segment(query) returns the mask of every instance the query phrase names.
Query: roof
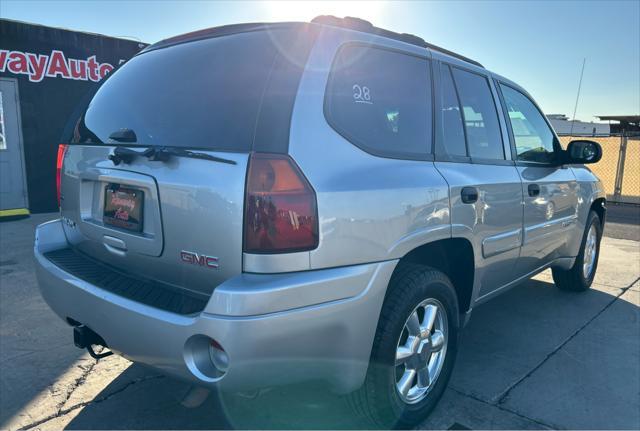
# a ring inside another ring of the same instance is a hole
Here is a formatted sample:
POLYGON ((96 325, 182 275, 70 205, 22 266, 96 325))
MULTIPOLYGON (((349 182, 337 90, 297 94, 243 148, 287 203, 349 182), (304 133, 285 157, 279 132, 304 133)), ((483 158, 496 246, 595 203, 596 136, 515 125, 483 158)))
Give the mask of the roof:
POLYGON ((333 26, 372 34, 396 40, 437 51, 442 53, 472 64, 479 67, 484 68, 484 66, 478 62, 469 58, 427 42, 418 36, 406 33, 399 33, 373 26, 371 22, 361 19, 353 17, 338 18, 330 15, 321 15, 311 20, 311 23, 333 26))
POLYGON ((302 23, 288 22, 281 23, 250 23, 234 24, 208 28, 179 35, 159 41, 145 48, 141 53, 182 43, 195 41, 233 34, 256 31, 290 26, 295 25, 299 25, 302 23))
MULTIPOLYGON (((399 33, 373 26, 369 21, 351 17, 340 18, 329 15, 320 15, 311 20, 312 24, 337 27, 376 35, 400 41, 439 52, 480 67, 485 68, 481 63, 441 47, 429 43, 417 36, 405 33, 399 33)), ((309 24, 297 22, 284 22, 280 23, 249 23, 228 25, 204 29, 180 35, 154 43, 141 52, 144 52, 181 43, 238 33, 309 24)))
POLYGON ((622 122, 631 123, 637 124, 640 123, 640 115, 616 115, 612 116, 595 116, 601 120, 610 120, 622 122))

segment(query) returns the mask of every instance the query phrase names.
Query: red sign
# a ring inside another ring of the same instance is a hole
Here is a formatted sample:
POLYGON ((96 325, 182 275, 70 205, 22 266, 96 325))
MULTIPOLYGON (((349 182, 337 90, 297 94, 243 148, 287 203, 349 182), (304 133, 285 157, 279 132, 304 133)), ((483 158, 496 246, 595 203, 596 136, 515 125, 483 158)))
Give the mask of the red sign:
POLYGON ((30 82, 40 82, 46 77, 98 82, 114 69, 114 66, 108 63, 99 63, 94 55, 85 59, 67 59, 62 51, 56 50, 52 50, 50 55, 40 54, 18 51, 0 50, 0 72, 5 72, 5 70, 16 75, 28 75, 30 82))

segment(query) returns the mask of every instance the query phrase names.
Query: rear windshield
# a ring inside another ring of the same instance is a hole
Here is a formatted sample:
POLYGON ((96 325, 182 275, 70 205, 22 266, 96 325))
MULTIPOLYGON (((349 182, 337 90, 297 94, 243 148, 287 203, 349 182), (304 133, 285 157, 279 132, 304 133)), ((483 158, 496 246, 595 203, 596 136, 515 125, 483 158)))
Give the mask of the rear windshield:
POLYGON ((258 119, 263 103, 270 109, 283 111, 272 126, 288 129, 288 123, 299 80, 311 42, 292 38, 290 29, 275 29, 242 33, 185 43, 149 51, 133 58, 104 82, 94 95, 75 126, 70 143, 174 146, 233 151, 248 151, 252 149, 256 127, 260 126, 258 119), (278 104, 274 107, 273 98, 268 92, 277 92, 278 104), (287 121, 278 123, 278 119, 287 121))

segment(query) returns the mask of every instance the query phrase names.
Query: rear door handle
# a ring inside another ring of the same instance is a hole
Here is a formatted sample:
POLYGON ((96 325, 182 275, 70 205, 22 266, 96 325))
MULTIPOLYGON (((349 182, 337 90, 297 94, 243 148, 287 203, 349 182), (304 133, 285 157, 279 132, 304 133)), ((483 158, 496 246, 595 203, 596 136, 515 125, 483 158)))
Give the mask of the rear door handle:
POLYGON ((478 190, 474 187, 464 187, 461 191, 461 199, 463 203, 475 203, 478 199, 478 190))
POLYGON ((540 193, 540 189, 539 185, 535 184, 529 184, 528 187, 528 192, 529 196, 534 197, 539 195, 540 193))

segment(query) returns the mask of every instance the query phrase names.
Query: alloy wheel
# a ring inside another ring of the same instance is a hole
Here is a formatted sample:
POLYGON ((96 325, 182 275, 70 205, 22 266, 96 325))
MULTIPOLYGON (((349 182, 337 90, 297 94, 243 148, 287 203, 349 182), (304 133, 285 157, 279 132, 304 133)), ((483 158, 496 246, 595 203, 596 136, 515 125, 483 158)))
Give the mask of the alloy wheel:
POLYGON ((586 240, 583 261, 583 275, 585 279, 589 278, 592 272, 595 265, 596 258, 597 252, 597 232, 595 224, 592 224, 589 229, 586 240))
POLYGON ((396 390, 403 401, 409 404, 418 403, 426 397, 435 384, 443 367, 446 355, 448 338, 448 328, 447 315, 444 307, 437 299, 429 298, 420 303, 412 312, 406 321, 399 339, 396 350, 395 369, 396 390))

